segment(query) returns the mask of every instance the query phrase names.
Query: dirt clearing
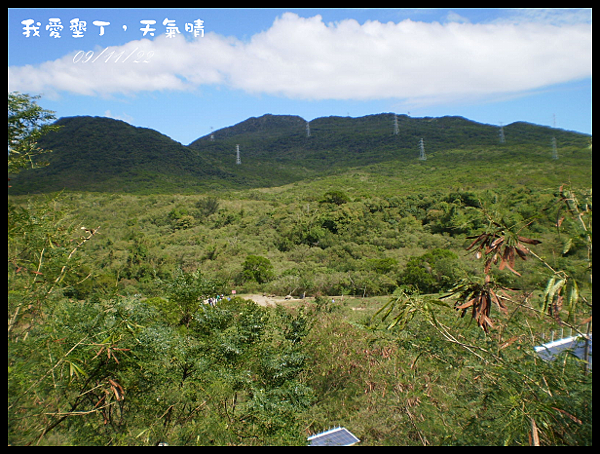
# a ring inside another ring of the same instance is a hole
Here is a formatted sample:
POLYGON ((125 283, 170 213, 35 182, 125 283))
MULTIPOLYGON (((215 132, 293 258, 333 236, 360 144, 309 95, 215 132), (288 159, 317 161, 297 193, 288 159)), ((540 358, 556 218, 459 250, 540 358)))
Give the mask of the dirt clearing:
POLYGON ((236 296, 246 299, 252 300, 261 306, 270 307, 274 307, 279 304, 284 304, 293 302, 302 301, 302 300, 295 297, 289 296, 284 297, 280 296, 261 294, 240 294, 236 296))

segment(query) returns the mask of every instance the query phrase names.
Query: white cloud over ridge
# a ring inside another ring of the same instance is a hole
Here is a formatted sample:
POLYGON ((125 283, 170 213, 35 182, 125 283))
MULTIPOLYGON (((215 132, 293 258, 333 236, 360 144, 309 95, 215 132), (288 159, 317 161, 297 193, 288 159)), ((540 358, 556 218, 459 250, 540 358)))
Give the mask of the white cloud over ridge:
POLYGON ((361 25, 352 19, 326 24, 319 15, 305 19, 291 12, 276 19, 268 30, 255 34, 246 42, 212 33, 190 42, 179 36, 172 39, 162 35, 152 41, 145 39, 106 49, 98 48, 86 64, 87 56, 73 52, 59 59, 40 64, 9 68, 9 89, 50 95, 65 92, 94 96, 104 96, 160 90, 192 90, 209 84, 243 90, 249 93, 275 95, 298 99, 368 100, 394 98, 426 103, 520 92, 591 76, 591 25, 586 23, 555 25, 539 22, 474 24, 466 22, 430 23, 405 20, 400 23, 368 21, 361 25))

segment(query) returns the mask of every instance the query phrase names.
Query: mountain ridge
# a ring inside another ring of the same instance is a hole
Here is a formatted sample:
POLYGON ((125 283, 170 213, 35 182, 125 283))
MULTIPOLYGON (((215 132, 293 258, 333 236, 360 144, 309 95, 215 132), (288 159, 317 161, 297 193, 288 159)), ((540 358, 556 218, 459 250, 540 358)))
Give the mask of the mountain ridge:
MULTIPOLYGON (((137 186, 152 186, 157 177, 166 180, 180 179, 191 180, 215 176, 226 177, 219 169, 204 159, 197 153, 156 130, 133 126, 123 121, 102 117, 76 116, 59 118, 54 124, 62 127, 57 131, 50 132, 39 140, 38 145, 44 149, 51 149, 53 153, 43 155, 43 159, 49 162, 49 166, 24 172, 14 177, 13 188, 19 193, 18 186, 21 182, 32 192, 45 192, 61 190, 62 188, 98 191, 135 191, 137 186)), ((174 188, 180 185, 176 183, 165 184, 174 188)))
POLYGON ((198 138, 186 146, 153 129, 133 126, 123 121, 102 117, 77 116, 61 118, 54 123, 64 128, 41 137, 38 146, 55 151, 44 156, 51 164, 47 167, 23 172, 14 178, 13 193, 51 192, 63 189, 108 192, 192 192, 226 188, 233 189, 278 186, 307 178, 326 175, 352 168, 376 165, 390 161, 412 162, 418 157, 419 141, 423 137, 428 157, 443 158, 445 151, 460 149, 510 151, 511 160, 519 154, 548 151, 553 136, 562 147, 584 147, 590 136, 523 122, 516 122, 503 127, 507 143, 499 145, 500 128, 456 116, 418 118, 390 113, 380 113, 356 118, 333 116, 316 118, 307 123, 301 116, 266 114, 260 117, 251 117, 241 122, 198 138), (236 165, 235 146, 240 145, 242 165, 236 165), (394 134, 396 118, 399 132, 394 134))

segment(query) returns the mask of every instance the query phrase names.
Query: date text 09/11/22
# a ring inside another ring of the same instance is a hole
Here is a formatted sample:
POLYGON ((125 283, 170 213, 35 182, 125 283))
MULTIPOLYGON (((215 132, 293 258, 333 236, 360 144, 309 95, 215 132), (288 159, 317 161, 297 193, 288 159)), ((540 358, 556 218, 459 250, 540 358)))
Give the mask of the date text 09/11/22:
POLYGON ((139 47, 136 47, 133 51, 129 52, 123 50, 117 53, 114 49, 112 51, 108 52, 109 47, 107 47, 95 57, 95 52, 93 51, 84 52, 83 50, 77 52, 73 58, 73 63, 76 64, 96 63, 99 59, 101 62, 108 63, 111 61, 114 63, 124 63, 128 61, 128 59, 131 63, 149 63, 151 58, 155 55, 153 51, 138 51, 139 47), (133 59, 129 60, 133 55, 133 59))

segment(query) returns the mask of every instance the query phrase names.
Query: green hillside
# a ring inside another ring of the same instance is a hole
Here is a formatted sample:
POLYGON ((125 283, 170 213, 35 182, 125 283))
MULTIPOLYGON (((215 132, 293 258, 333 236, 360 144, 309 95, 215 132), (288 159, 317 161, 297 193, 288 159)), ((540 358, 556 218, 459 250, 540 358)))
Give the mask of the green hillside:
MULTIPOLYGON (((332 117, 312 120, 310 138, 301 117, 267 115, 251 119, 184 146, 157 132, 102 118, 77 117, 58 120, 63 129, 46 135, 38 144, 53 149, 50 166, 12 177, 8 209, 8 445, 307 445, 307 436, 341 424, 367 445, 592 445, 593 425, 591 360, 562 352, 556 361, 543 361, 533 348, 560 336, 579 335, 581 343, 592 330, 592 236, 591 143, 587 136, 521 123, 505 126, 506 143, 498 143, 498 128, 455 117, 415 119, 399 116, 398 135, 394 135, 391 113, 357 118, 332 117), (427 160, 417 160, 419 137, 425 139, 427 160), (71 189, 57 194, 27 194, 64 187, 71 189), (235 144, 242 148, 242 165, 235 165, 235 144), (551 138, 556 137, 558 159, 552 159, 551 138)), ((51 112, 39 110, 28 96, 9 95, 9 170, 23 165, 39 151, 32 145, 51 112)))
POLYGON ((62 127, 58 131, 45 134, 38 143, 41 148, 54 150, 52 154, 43 155, 49 166, 24 172, 14 178, 13 193, 55 191, 64 189, 113 192, 180 191, 187 186, 197 185, 199 181, 208 181, 214 178, 225 180, 230 176, 221 171, 211 162, 203 158, 196 152, 154 130, 134 127, 122 121, 99 117, 80 117, 60 118, 55 124, 62 127))
MULTIPOLYGON (((499 144, 499 129, 495 126, 478 123, 461 117, 413 118, 403 115, 398 116, 398 135, 394 134, 394 114, 386 113, 356 118, 334 116, 318 118, 310 122, 310 137, 307 136, 306 122, 299 117, 266 115, 259 118, 252 118, 232 127, 216 131, 211 142, 210 134, 192 142, 189 147, 216 155, 232 157, 227 161, 233 163, 235 145, 239 144, 246 162, 250 164, 255 161, 271 161, 310 168, 358 166, 399 159, 412 159, 418 156, 420 138, 424 139, 427 154, 462 148, 495 146, 499 144)), ((549 150, 552 137, 556 137, 561 146, 585 146, 586 135, 520 122, 505 126, 505 148, 521 145, 541 146, 549 150)))
POLYGON ((56 191, 63 189, 107 192, 166 193, 170 192, 191 193, 220 189, 238 189, 281 186, 298 181, 345 174, 350 168, 355 172, 395 177, 401 173, 404 181, 422 180, 421 172, 426 168, 433 179, 457 178, 462 173, 476 171, 473 179, 505 167, 509 172, 508 179, 522 171, 535 177, 549 173, 562 178, 569 178, 570 167, 589 166, 587 153, 578 153, 587 147, 589 139, 586 135, 519 122, 504 127, 506 142, 499 144, 499 129, 494 126, 477 123, 461 117, 415 118, 398 115, 398 134, 394 134, 394 114, 386 113, 357 118, 343 117, 323 117, 310 121, 310 136, 307 135, 306 121, 297 116, 267 114, 258 118, 251 118, 233 126, 216 131, 185 146, 154 130, 134 127, 122 121, 97 117, 78 117, 62 118, 55 123, 63 128, 42 137, 39 146, 55 151, 46 156, 51 166, 19 174, 13 184, 13 194, 56 191), (551 139, 556 138, 560 158, 556 163, 551 160, 551 139), (418 162, 420 138, 424 139, 427 161, 418 162), (240 145, 242 165, 236 165, 236 145, 240 145), (459 174, 446 175, 452 169, 459 174), (492 163, 492 169, 484 169, 492 163))
POLYGON ((310 121, 310 137, 307 137, 306 122, 296 117, 266 115, 259 118, 252 118, 232 127, 214 132, 212 141, 209 134, 193 142, 188 146, 221 162, 223 168, 243 178, 249 187, 271 187, 304 180, 306 191, 325 191, 330 186, 381 192, 393 194, 400 189, 410 191, 425 189, 459 187, 487 188, 508 185, 543 187, 554 187, 565 181, 589 181, 590 172, 589 137, 582 134, 519 122, 504 127, 505 143, 500 144, 498 127, 474 122, 461 117, 415 118, 398 115, 398 135, 393 134, 394 114, 379 114, 359 118, 341 117, 325 117, 310 121), (419 140, 424 139, 427 161, 419 161, 419 140), (559 159, 552 160, 551 138, 556 137, 559 159), (235 165, 235 145, 240 144, 242 165, 235 165))

